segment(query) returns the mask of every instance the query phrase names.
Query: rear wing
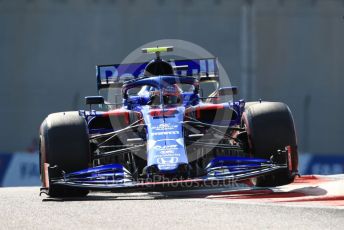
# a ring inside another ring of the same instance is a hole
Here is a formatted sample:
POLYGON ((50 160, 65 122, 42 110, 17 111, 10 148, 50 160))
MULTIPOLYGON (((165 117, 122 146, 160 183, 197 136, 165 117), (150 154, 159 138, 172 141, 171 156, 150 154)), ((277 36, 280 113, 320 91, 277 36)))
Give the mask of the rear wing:
MULTIPOLYGON (((149 62, 142 63, 119 64, 105 65, 96 65, 97 87, 98 91, 101 89, 115 87, 121 87, 124 81, 126 81, 142 77, 144 77, 143 73, 146 66, 149 62)), ((219 82, 219 73, 217 61, 217 58, 205 58, 201 59, 195 59, 175 60, 171 60, 167 61, 172 65, 175 75, 184 76, 190 76, 195 77, 201 81, 212 81, 219 82)))

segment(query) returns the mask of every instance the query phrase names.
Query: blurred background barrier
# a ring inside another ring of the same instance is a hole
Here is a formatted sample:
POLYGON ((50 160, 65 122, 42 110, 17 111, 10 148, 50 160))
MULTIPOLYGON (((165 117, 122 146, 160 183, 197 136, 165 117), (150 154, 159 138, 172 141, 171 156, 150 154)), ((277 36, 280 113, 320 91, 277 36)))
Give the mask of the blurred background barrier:
POLYGON ((303 152, 334 154, 343 154, 344 104, 338 100, 344 99, 344 18, 344 0, 338 0, 144 0, 0 0, 0 128, 5 131, 0 132, 0 145, 0 152, 12 152, 32 149, 33 144, 37 142, 37 135, 40 124, 49 113, 84 108, 84 96, 96 94, 95 65, 119 63, 132 51, 145 43, 161 39, 182 39, 199 45, 217 56, 229 75, 232 84, 239 87, 239 98, 254 100, 282 101, 288 104, 293 112, 299 141, 299 149, 303 152))
POLYGON ((302 175, 306 175, 317 174, 324 175, 339 174, 343 174, 344 172, 344 154, 330 154, 322 153, 324 154, 308 153, 303 153, 305 154, 300 154, 300 158, 299 159, 300 163, 299 168, 301 176, 302 175))
POLYGON ((18 152, 14 153, 6 153, 0 154, 0 187, 15 186, 36 186, 40 185, 39 164, 39 155, 36 153, 27 153, 18 152))
MULTIPOLYGON (((0 187, 13 186, 40 186, 39 163, 39 157, 37 153, 0 153, 0 187)), ((300 165, 299 169, 301 175, 322 174, 320 175, 340 174, 344 174, 344 154, 342 155, 334 154, 336 155, 326 154, 315 154, 305 153, 300 155, 300 165)))

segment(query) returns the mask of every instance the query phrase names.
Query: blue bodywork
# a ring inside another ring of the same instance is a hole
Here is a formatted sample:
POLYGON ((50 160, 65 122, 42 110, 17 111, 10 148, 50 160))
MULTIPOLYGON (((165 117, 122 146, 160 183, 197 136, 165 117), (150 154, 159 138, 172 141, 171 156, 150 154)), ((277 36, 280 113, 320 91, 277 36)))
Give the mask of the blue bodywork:
POLYGON ((184 143, 183 126, 182 122, 184 117, 184 112, 185 108, 181 106, 174 108, 169 108, 162 109, 162 114, 157 116, 150 115, 151 111, 148 105, 143 107, 142 112, 147 129, 147 138, 148 142, 147 147, 147 166, 157 165, 158 169, 162 172, 172 172, 176 170, 180 164, 188 164, 187 154, 184 143), (163 115, 169 112, 169 116, 163 115))
MULTIPOLYGON (((123 165, 116 163, 101 165, 71 173, 63 174, 62 178, 53 178, 51 182, 57 184, 95 189, 110 189, 148 186, 147 181, 140 181, 139 179, 151 178, 153 174, 173 176, 179 177, 182 167, 185 171, 182 178, 187 178, 197 182, 205 182, 215 180, 236 180, 247 179, 287 167, 286 165, 278 165, 269 160, 246 157, 224 156, 215 156, 208 163, 201 174, 194 177, 190 176, 191 164, 187 150, 188 137, 185 131, 185 124, 189 122, 203 126, 222 128, 226 127, 240 130, 241 119, 245 104, 243 100, 218 103, 204 103, 199 96, 199 84, 202 74, 210 81, 217 81, 218 69, 215 58, 201 59, 173 61, 174 65, 186 65, 190 68, 182 73, 177 71, 175 75, 163 75, 146 77, 142 75, 147 63, 97 66, 97 82, 98 90, 116 85, 121 85, 123 100, 123 107, 110 111, 80 111, 80 115, 85 118, 89 126, 90 139, 103 138, 108 139, 135 126, 143 126, 145 135, 141 138, 144 144, 146 158, 145 175, 135 179, 132 172, 123 165), (182 92, 182 100, 181 104, 168 105, 164 104, 150 105, 149 91, 153 88, 161 92, 166 85, 183 84, 192 86, 192 91, 182 92), (124 127, 93 125, 103 119, 109 119, 110 115, 118 120, 123 117, 124 127), (226 111, 231 114, 230 119, 213 119, 207 123, 206 115, 212 111, 226 111), (128 95, 128 91, 134 88, 143 88, 137 95, 128 95), (203 113, 206 117, 201 121, 189 119, 190 115, 196 117, 203 113), (130 120, 132 116, 137 116, 138 120, 132 124, 130 120), (126 81, 122 82, 122 76, 126 76, 126 81)), ((231 148, 240 151, 244 151, 238 145, 221 145, 224 149, 231 148)), ((208 147, 219 148, 216 144, 199 142, 204 148, 208 147)), ((128 148, 136 148, 134 144, 128 148)), ((134 139, 127 137, 128 141, 134 139)), ((197 133, 193 135, 204 135, 197 133)))

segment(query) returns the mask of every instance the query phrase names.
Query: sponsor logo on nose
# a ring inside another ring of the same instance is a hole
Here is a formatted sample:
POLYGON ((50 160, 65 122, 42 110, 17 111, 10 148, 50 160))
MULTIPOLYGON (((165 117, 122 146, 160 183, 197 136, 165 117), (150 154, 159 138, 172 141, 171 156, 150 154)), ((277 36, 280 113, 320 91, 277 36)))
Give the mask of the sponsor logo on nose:
POLYGON ((161 157, 157 158, 157 163, 160 164, 164 165, 165 164, 174 164, 178 162, 178 158, 176 157, 161 157))

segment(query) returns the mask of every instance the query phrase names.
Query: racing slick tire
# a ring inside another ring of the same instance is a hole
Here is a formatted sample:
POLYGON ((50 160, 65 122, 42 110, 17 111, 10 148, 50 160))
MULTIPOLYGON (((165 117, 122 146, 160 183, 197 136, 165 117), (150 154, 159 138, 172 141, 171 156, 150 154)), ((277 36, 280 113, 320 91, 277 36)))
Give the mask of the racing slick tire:
POLYGON ((61 173, 55 171, 57 170, 49 170, 49 176, 43 164, 48 163, 50 167, 58 166, 58 169, 68 173, 88 168, 88 165, 90 161, 90 149, 87 126, 85 119, 80 116, 78 112, 62 112, 60 113, 54 113, 49 115, 43 122, 40 129, 40 164, 41 178, 44 188, 44 185, 49 187, 48 194, 51 197, 82 197, 87 195, 89 191, 76 188, 72 188, 64 186, 55 185, 50 183, 46 185, 47 178, 61 177, 61 173))
POLYGON ((255 183, 256 186, 279 186, 288 184, 293 182, 296 174, 297 174, 298 161, 297 144, 295 128, 293 118, 290 109, 286 104, 279 102, 250 102, 245 105, 245 111, 243 115, 243 120, 248 136, 248 140, 250 148, 250 154, 255 157, 267 159, 270 159, 271 155, 279 150, 284 150, 286 146, 290 146, 291 151, 290 162, 286 162, 293 168, 282 169, 271 174, 257 177, 255 183))

